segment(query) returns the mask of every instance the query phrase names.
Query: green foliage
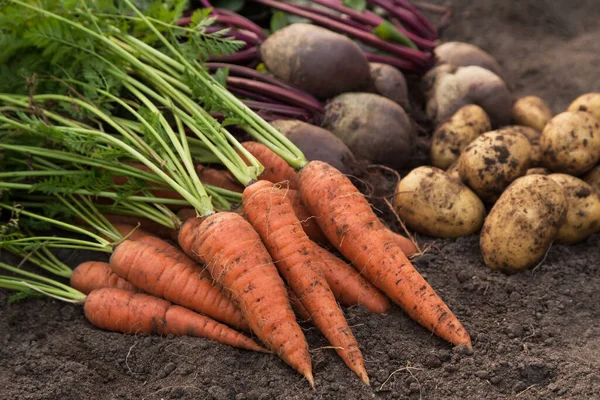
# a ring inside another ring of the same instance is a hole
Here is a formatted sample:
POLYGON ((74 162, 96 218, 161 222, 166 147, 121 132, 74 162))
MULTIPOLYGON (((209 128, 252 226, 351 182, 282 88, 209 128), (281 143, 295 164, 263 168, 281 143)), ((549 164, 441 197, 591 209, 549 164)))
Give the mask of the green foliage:
POLYGON ((382 39, 391 41, 410 48, 417 49, 417 46, 407 37, 402 33, 396 29, 396 28, 390 21, 385 20, 381 24, 373 29, 372 33, 382 39))
POLYGON ((367 5, 366 0, 343 0, 343 5, 346 7, 353 9, 357 11, 362 12, 366 9, 367 5))
POLYGON ((270 26, 271 32, 275 32, 291 24, 287 16, 287 14, 281 11, 277 11, 273 13, 273 14, 270 21, 270 26))
POLYGON ((36 297, 42 297, 45 295, 37 291, 30 289, 28 290, 21 290, 16 292, 8 297, 7 302, 10 305, 29 298, 36 297))

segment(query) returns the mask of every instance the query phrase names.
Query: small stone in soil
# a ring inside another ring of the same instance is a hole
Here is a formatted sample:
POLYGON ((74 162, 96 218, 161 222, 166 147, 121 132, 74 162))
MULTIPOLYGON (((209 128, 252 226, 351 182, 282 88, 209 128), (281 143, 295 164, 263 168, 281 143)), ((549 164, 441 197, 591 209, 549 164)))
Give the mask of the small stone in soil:
POLYGON ((524 382, 520 381, 518 381, 513 387, 513 392, 515 393, 519 393, 526 389, 527 387, 527 386, 524 382))

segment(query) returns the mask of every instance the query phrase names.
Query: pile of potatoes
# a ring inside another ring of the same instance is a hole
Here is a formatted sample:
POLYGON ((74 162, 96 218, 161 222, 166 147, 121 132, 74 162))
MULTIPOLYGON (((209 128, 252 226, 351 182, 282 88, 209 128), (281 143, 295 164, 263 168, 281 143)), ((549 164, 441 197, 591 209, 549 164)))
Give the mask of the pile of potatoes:
POLYGON ((534 266, 542 260, 553 244, 572 244, 584 241, 600 229, 600 93, 590 93, 577 98, 564 112, 554 115, 543 100, 535 96, 527 96, 512 102, 510 120, 504 125, 496 124, 483 107, 474 103, 461 106, 448 118, 440 122, 433 134, 430 153, 431 165, 414 169, 400 181, 395 198, 395 208, 408 227, 419 233, 434 237, 454 238, 480 232, 480 247, 485 264, 492 269, 510 273, 534 266))

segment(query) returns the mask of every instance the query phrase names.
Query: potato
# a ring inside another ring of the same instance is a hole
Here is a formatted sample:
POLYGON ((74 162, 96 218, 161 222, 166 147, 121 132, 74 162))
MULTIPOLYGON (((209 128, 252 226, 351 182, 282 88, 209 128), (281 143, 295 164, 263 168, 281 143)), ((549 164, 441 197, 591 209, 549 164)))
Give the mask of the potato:
POLYGON ((277 120, 270 123, 275 127, 301 150, 309 161, 318 160, 326 162, 346 174, 351 173, 351 166, 356 163, 354 156, 350 150, 340 139, 330 132, 320 127, 296 120, 277 120))
POLYGON ((485 215, 485 207, 479 198, 463 184, 456 180, 451 178, 442 170, 434 167, 422 166, 413 170, 399 182, 395 199, 395 208, 398 214, 408 227, 422 234, 435 237, 454 238, 472 234, 479 231, 483 223, 485 215))
POLYGON ((260 47, 260 56, 268 70, 277 77, 320 98, 327 98, 346 92, 366 89, 370 81, 369 63, 359 46, 350 39, 345 36, 315 25, 300 23, 295 23, 277 31, 266 39, 260 47))
POLYGON ((584 177, 584 181, 593 187, 598 194, 600 195, 600 165, 597 165, 597 166, 587 173, 584 177))
POLYGON ((406 80, 402 72, 396 68, 387 64, 375 63, 370 63, 370 70, 372 89, 374 92, 390 99, 402 106, 405 110, 409 108, 409 100, 406 80))
POLYGON ((447 168, 458 159, 464 148, 481 134, 491 130, 491 125, 488 116, 482 108, 476 105, 468 105, 461 108, 448 120, 437 127, 433 134, 430 151, 431 162, 433 166, 443 169, 447 168))
POLYGON ((449 166, 446 170, 447 175, 453 179, 457 180, 461 182, 462 182, 460 175, 458 171, 458 158, 453 164, 449 166))
POLYGON ((567 201, 561 187, 547 176, 539 175, 529 175, 516 179, 502 194, 491 210, 484 223, 480 237, 480 247, 485 264, 493 270, 500 270, 508 273, 513 272, 535 265, 542 259, 557 236, 559 227, 564 220, 567 209, 567 201))
POLYGON ((502 76, 502 69, 494 58, 477 46, 468 43, 452 41, 454 42, 447 42, 439 45, 435 48, 434 53, 440 63, 447 63, 458 67, 463 66, 478 66, 489 70, 498 76, 502 76))
POLYGON ((460 157, 458 163, 458 170, 462 181, 474 191, 483 201, 493 203, 510 183, 525 173, 529 167, 530 162, 531 146, 526 137, 520 133, 491 131, 483 134, 469 144, 460 157))
POLYGON ((600 119, 600 93, 588 93, 579 97, 572 102, 567 109, 567 111, 579 111, 592 113, 596 118, 600 119))
POLYGON ((552 112, 544 100, 536 96, 527 96, 519 99, 513 105, 512 113, 513 121, 518 125, 530 127, 540 132, 543 130, 546 124, 552 117, 552 112))
POLYGON ((531 168, 526 171, 525 175, 548 175, 549 173, 549 171, 547 169, 543 168, 535 167, 537 168, 531 168))
POLYGON ((550 120, 543 131, 540 140, 542 155, 542 160, 545 166, 555 172, 566 173, 577 176, 591 169, 600 159, 600 121, 590 113, 584 112, 563 112, 550 120))
POLYGON ((600 231, 600 198, 591 186, 582 180, 567 174, 551 174, 547 176, 562 187, 567 201, 567 211, 565 220, 560 226, 556 239, 557 243, 570 244, 578 243, 585 240, 594 233, 600 231))
POLYGON ((538 131, 530 127, 517 125, 510 125, 497 130, 499 132, 515 132, 523 134, 528 139, 530 143, 532 148, 531 157, 530 156, 531 161, 530 166, 533 167, 540 165, 542 157, 541 154, 541 149, 539 144, 541 135, 541 131, 538 131))
POLYGON ((513 100, 511 93, 502 79, 491 71, 478 66, 454 67, 448 64, 444 64, 430 70, 423 78, 422 84, 425 96, 427 116, 437 124, 447 119, 463 106, 469 104, 477 104, 485 110, 489 117, 493 127, 507 125, 511 120, 513 100))
POLYGON ((325 107, 325 113, 322 126, 333 133, 345 143, 355 156, 375 163, 382 164, 395 168, 402 168, 408 160, 415 135, 414 128, 408 116, 401 106, 389 99, 379 95, 370 93, 346 93, 332 99, 325 107))

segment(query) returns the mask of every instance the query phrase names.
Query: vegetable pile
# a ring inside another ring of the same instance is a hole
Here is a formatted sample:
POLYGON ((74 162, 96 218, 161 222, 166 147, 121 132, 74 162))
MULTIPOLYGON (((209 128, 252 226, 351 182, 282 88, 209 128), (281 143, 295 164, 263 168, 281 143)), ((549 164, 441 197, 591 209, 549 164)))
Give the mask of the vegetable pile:
POLYGON ((251 0, 236 10, 214 8, 204 0, 197 9, 180 0, 139 4, 129 0, 123 2, 6 0, 0 3, 1 60, 0 101, 0 248, 38 269, 34 270, 1 263, 0 288, 15 291, 14 301, 38 294, 83 305, 86 318, 98 328, 116 332, 199 336, 246 350, 275 354, 314 387, 311 353, 300 324, 313 324, 359 380, 369 385, 364 357, 341 306, 359 306, 384 315, 395 303, 417 323, 449 343, 471 350, 471 339, 462 322, 410 262, 422 252, 418 242, 392 231, 379 217, 352 177, 372 168, 407 172, 399 181, 390 206, 409 229, 427 236, 452 238, 480 233, 483 262, 491 269, 512 272, 537 265, 555 242, 569 244, 583 241, 600 230, 599 166, 600 154, 600 94, 588 94, 575 100, 568 110, 555 116, 542 99, 531 95, 515 101, 496 61, 476 46, 453 42, 438 46, 436 29, 410 2, 398 0, 280 2, 268 0, 251 0), (55 249, 88 250, 110 254, 110 262, 86 262, 72 269, 55 256, 55 249), (425 133, 429 140, 429 164, 406 171, 425 133), (248 6, 268 12, 266 20, 244 13, 248 6))
MULTIPOLYGON (((17 292, 13 300, 40 294, 83 305, 86 318, 98 328, 119 332, 200 336, 243 349, 276 354, 314 386, 311 356, 297 317, 315 325, 361 382, 369 383, 362 353, 339 304, 365 307, 375 313, 386 313, 392 300, 419 324, 450 343, 471 348, 471 339, 459 320, 408 259, 418 251, 414 242, 390 230, 376 215, 365 197, 339 169, 315 157, 310 161, 294 143, 293 128, 285 135, 260 116, 264 112, 290 118, 295 108, 302 115, 321 112, 321 103, 291 82, 283 82, 253 69, 206 62, 238 54, 247 45, 239 38, 262 36, 246 19, 221 10, 199 9, 187 16, 186 2, 156 2, 139 7, 129 0, 116 5, 111 2, 7 0, 0 11, 3 43, 10 43, 2 55, 2 80, 0 97, 1 227, 1 248, 44 270, 35 272, 1 263, 0 287, 17 292), (72 270, 54 255, 54 249, 90 250, 110 254, 110 263, 85 263, 72 270), (227 29, 214 29, 221 24, 236 24, 246 30, 238 34, 227 29)), ((340 153, 331 161, 342 166, 354 156, 352 146, 345 147, 341 120, 328 140, 332 150, 340 153)), ((374 100, 389 102, 393 123, 410 131, 410 120, 399 104, 380 96, 374 100)), ((365 135, 376 120, 365 120, 365 135)), ((366 63, 365 80, 370 83, 370 68, 366 63)), ((383 145, 390 146, 381 131, 383 145)))

